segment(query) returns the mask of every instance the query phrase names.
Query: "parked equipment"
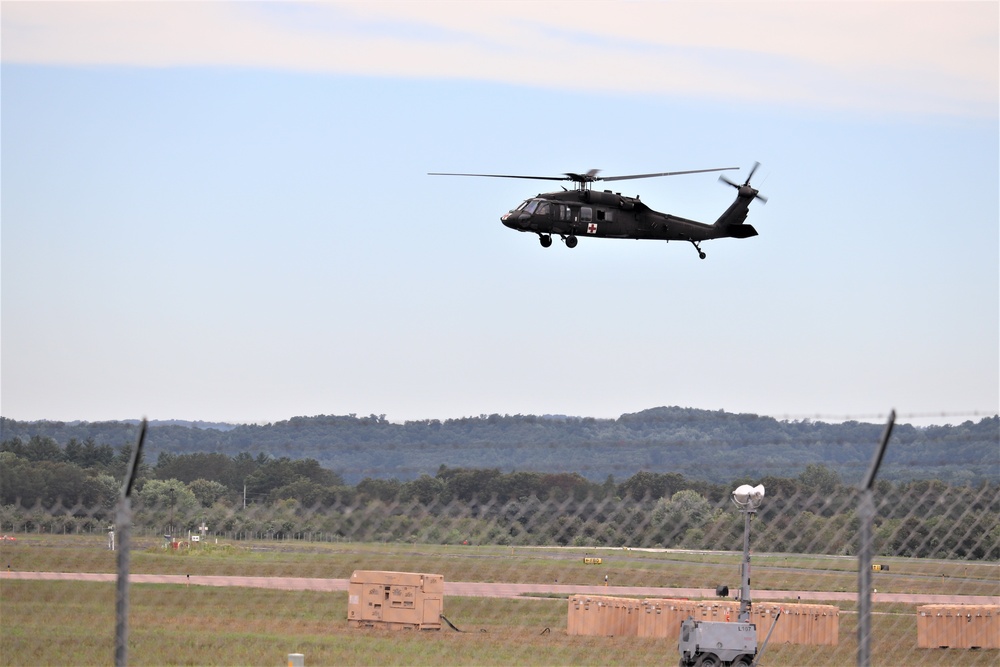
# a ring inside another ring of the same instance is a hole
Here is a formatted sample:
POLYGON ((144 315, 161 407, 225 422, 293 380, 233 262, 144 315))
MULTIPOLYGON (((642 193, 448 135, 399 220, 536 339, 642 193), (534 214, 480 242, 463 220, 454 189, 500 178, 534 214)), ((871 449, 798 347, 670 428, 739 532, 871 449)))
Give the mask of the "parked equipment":
POLYGON ((751 622, 750 564, 749 541, 751 518, 756 512, 765 494, 764 486, 751 487, 747 485, 741 485, 732 493, 732 499, 744 515, 743 559, 741 569, 740 607, 736 623, 717 621, 700 621, 690 617, 682 622, 678 647, 681 667, 719 667, 726 665, 733 667, 749 667, 756 665, 758 658, 756 623, 751 622))
POLYGON ((376 627, 397 629, 440 630, 443 610, 443 596, 444 584, 442 575, 436 574, 358 570, 353 573, 349 583, 348 622, 354 627, 376 627))

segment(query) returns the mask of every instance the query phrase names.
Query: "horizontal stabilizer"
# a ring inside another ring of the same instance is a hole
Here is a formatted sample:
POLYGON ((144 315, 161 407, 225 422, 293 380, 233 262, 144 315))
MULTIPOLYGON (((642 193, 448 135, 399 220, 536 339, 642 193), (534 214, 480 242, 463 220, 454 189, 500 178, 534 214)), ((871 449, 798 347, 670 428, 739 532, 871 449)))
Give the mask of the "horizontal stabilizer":
POLYGON ((752 225, 746 224, 730 225, 726 231, 730 237, 739 238, 746 238, 758 235, 757 230, 752 225))

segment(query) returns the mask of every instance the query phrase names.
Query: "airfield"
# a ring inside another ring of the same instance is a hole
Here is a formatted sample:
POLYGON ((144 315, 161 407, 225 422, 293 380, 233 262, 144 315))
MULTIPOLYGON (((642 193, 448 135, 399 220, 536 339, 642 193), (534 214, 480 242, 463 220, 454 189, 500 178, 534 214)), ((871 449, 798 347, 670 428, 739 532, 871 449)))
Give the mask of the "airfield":
MULTIPOLYGON (((648 597, 694 599, 713 599, 716 594, 714 589, 637 586, 621 586, 467 582, 453 582, 445 581, 445 596, 504 598, 520 598, 545 595, 567 596, 576 595, 648 597)), ((235 587, 292 591, 337 592, 347 591, 349 579, 289 577, 218 576, 163 574, 135 574, 130 577, 130 583, 192 586, 235 587)), ((903 593, 876 593, 872 596, 875 603, 1000 605, 1000 596, 903 593)), ((765 601, 852 602, 857 598, 854 592, 770 590, 754 591, 754 600, 765 601)), ((65 581, 116 582, 116 575, 105 573, 53 572, 19 572, 11 571, 6 574, 9 579, 31 581, 65 581)))
MULTIPOLYGON (((132 541, 130 586, 130 662, 134 664, 284 665, 288 653, 305 653, 307 664, 392 665, 593 665, 674 662, 677 642, 633 637, 580 637, 567 634, 567 604, 569 594, 716 599, 714 585, 738 580, 738 554, 727 552, 401 544, 273 542, 208 545, 202 551, 166 551, 152 536, 132 541), (356 568, 441 573, 445 578, 444 614, 462 631, 416 632, 348 628, 346 620, 348 577, 356 568), (598 565, 584 564, 584 556, 603 561, 598 565)), ((3 664, 108 664, 113 656, 116 554, 108 550, 102 536, 27 535, 0 544, 3 664)), ((883 589, 873 596, 874 665, 996 664, 1000 651, 923 650, 916 647, 916 604, 1000 604, 1000 564, 892 558, 889 575, 874 578, 883 589)), ((756 553, 753 598, 758 601, 819 602, 834 604, 841 610, 839 646, 769 645, 765 664, 773 666, 855 664, 857 562, 851 557, 756 553)))

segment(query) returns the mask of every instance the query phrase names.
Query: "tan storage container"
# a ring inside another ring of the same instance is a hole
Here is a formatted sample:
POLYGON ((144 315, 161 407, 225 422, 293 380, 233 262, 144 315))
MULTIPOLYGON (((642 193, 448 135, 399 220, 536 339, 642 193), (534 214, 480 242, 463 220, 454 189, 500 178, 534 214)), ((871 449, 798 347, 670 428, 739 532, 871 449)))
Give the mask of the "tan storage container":
MULTIPOLYGON (((689 617, 699 620, 721 622, 737 622, 740 602, 729 600, 698 601, 671 599, 636 599, 593 596, 572 596, 569 601, 567 633, 571 635, 612 636, 633 636, 674 640, 679 637, 681 623, 689 617)), ((773 623, 779 609, 784 610, 771 637, 771 643, 785 643, 837 646, 839 638, 839 608, 832 605, 818 605, 759 603, 752 606, 751 621, 756 624, 758 641, 762 643, 773 623)))
POLYGON ((996 649, 1000 648, 1000 605, 925 605, 917 608, 917 648, 955 648, 996 649))
POLYGON ((675 639, 679 637, 681 623, 689 617, 700 619, 703 612, 699 602, 677 599, 645 599, 643 604, 653 616, 652 622, 647 622, 644 636, 667 639, 675 639))
POLYGON ((933 612, 921 606, 917 611, 917 636, 918 648, 934 648, 938 646, 936 632, 938 625, 932 621, 933 612))
POLYGON ((771 636, 771 643, 809 645, 839 645, 839 608, 833 605, 758 603, 753 607, 752 618, 757 627, 759 641, 763 643, 780 609, 782 613, 771 636))
POLYGON ((641 602, 642 614, 640 618, 638 637, 671 639, 679 637, 680 625, 689 615, 693 616, 696 612, 695 605, 689 601, 666 599, 646 599, 641 602))
MULTIPOLYGON (((751 614, 751 620, 755 625, 757 629, 758 643, 762 644, 775 621, 779 606, 771 604, 754 604, 751 614)), ((790 629, 791 625, 787 623, 795 613, 786 611, 782 615, 771 636, 771 643, 790 643, 791 634, 790 629)), ((735 620, 739 610, 731 617, 735 620)))
POLYGON ((597 596, 591 596, 573 595, 569 599, 567 635, 596 636, 603 634, 604 615, 609 598, 597 596))
POLYGON ((394 629, 440 630, 443 610, 443 575, 382 571, 354 571, 349 584, 348 623, 355 627, 386 627, 394 629))
POLYGON ((606 596, 571 596, 569 600, 567 634, 574 635, 601 636, 639 636, 640 627, 644 613, 642 601, 632 598, 622 598, 606 596))

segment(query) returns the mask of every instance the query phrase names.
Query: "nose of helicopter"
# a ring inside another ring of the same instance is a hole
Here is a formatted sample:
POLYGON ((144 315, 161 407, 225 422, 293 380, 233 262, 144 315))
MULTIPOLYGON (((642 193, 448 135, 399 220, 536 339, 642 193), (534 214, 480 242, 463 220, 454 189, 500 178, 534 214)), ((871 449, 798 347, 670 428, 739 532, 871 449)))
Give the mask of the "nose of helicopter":
POLYGON ((504 214, 501 218, 502 224, 512 229, 523 229, 527 227, 527 222, 530 218, 530 214, 525 213, 512 210, 504 214))

